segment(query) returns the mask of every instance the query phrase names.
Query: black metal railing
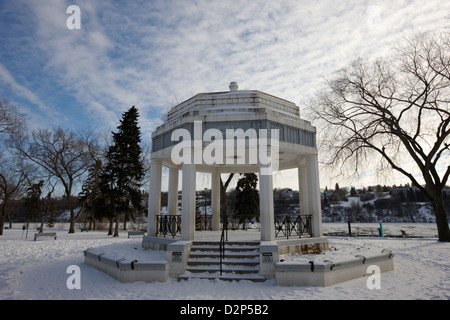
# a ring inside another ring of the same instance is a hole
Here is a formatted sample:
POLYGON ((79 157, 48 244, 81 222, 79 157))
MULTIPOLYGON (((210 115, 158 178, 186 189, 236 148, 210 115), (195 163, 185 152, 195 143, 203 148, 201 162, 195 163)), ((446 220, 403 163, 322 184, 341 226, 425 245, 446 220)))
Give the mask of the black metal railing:
POLYGON ((196 217, 196 231, 208 230, 212 231, 212 216, 210 215, 202 215, 198 217, 196 217))
POLYGON ((157 215, 156 218, 156 236, 161 236, 165 237, 169 234, 173 238, 177 235, 181 236, 181 216, 177 215, 157 215))
POLYGON ((222 277, 223 269, 223 261, 225 258, 225 242, 228 241, 228 215, 224 214, 222 214, 222 229, 220 241, 219 245, 220 263, 220 274, 222 277))
POLYGON ((255 229, 259 229, 259 224, 256 218, 250 218, 233 216, 229 216, 228 218, 227 216, 227 223, 228 229, 233 230, 240 230, 255 229))
POLYGON ((222 228, 221 236, 219 245, 220 263, 220 274, 222 277, 223 267, 223 261, 225 258, 225 230, 226 229, 222 228))
POLYGON ((286 237, 288 240, 292 235, 295 236, 302 237, 303 235, 307 235, 312 238, 312 215, 275 215, 275 236, 286 237))
MULTIPOLYGON (((312 237, 312 215, 275 215, 274 219, 275 225, 275 237, 286 237, 286 238, 298 236, 298 237, 307 236, 312 237)), ((175 236, 181 236, 181 216, 177 215, 156 215, 156 236, 162 237, 171 236, 175 239, 175 236)), ((228 229, 233 230, 245 230, 253 227, 258 228, 259 223, 254 220, 227 216, 222 218, 222 230, 220 251, 224 250, 224 245, 227 240, 228 242, 228 229)), ((202 222, 200 230, 211 230, 211 215, 205 219, 202 222)))

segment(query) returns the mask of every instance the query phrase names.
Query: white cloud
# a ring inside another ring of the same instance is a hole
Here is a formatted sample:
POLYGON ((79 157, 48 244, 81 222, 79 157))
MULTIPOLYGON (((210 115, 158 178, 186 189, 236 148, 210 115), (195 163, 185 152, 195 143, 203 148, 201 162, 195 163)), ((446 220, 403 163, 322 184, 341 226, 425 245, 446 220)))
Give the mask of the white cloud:
MULTIPOLYGON (((11 88, 12 91, 16 92, 16 94, 27 100, 31 102, 32 106, 20 106, 19 110, 20 109, 28 115, 33 114, 37 121, 30 123, 33 128, 37 127, 37 123, 42 123, 49 120, 55 121, 59 117, 57 113, 46 105, 38 96, 24 86, 18 83, 11 73, 7 70, 5 66, 0 63, 0 83, 11 88), (39 113, 38 113, 31 107, 37 106, 39 113)), ((3 98, 7 98, 10 99, 11 97, 7 96, 3 98)))
MULTIPOLYGON (((309 2, 295 1, 179 1, 131 1, 121 2, 80 0, 75 3, 81 8, 81 30, 68 30, 66 26, 68 1, 52 0, 30 1, 18 0, 8 4, 9 10, 22 10, 25 16, 23 23, 32 22, 36 25, 31 46, 26 49, 33 53, 43 67, 29 72, 33 75, 42 74, 78 101, 79 115, 113 128, 123 112, 134 104, 140 109, 141 125, 147 136, 161 123, 161 114, 175 101, 180 102, 199 92, 228 90, 229 81, 238 81, 240 89, 256 89, 293 101, 299 105, 321 85, 322 79, 344 66, 358 54, 379 55, 387 54, 390 45, 396 42, 408 28, 434 28, 442 25, 450 10, 450 3, 437 0, 427 1, 319 1, 309 2)), ((3 81, 9 84, 12 90, 21 93, 40 108, 40 112, 55 113, 52 109, 44 109, 54 93, 51 88, 34 92, 26 82, 20 82, 5 71, 0 69, 3 81)), ((26 61, 28 65, 33 66, 33 61, 26 61)))

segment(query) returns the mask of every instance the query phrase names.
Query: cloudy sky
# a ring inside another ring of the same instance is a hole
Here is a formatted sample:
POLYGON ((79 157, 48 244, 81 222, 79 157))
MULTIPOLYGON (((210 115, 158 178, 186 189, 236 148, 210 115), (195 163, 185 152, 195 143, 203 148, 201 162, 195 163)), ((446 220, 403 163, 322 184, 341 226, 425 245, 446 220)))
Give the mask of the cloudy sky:
MULTIPOLYGON (((200 92, 226 91, 231 80, 238 82, 240 89, 258 90, 284 98, 298 104, 303 115, 305 101, 318 90, 325 79, 359 55, 375 57, 388 54, 390 47, 412 30, 422 31, 439 28, 450 24, 450 2, 439 0, 417 1, 310 1, 209 0, 201 1, 179 0, 144 1, 76 0, 0 0, 0 95, 29 115, 31 128, 53 127, 57 126, 75 128, 89 125, 111 130, 115 130, 122 113, 134 105, 140 109, 140 124, 146 140, 150 134, 162 121, 162 116, 168 108, 200 92), (66 21, 74 16, 66 10, 71 5, 78 5, 81 13, 81 29, 69 29, 66 21)), ((297 178, 291 179, 275 177, 275 185, 297 187, 297 178)), ((321 187, 334 185, 336 181, 321 177, 321 187)))

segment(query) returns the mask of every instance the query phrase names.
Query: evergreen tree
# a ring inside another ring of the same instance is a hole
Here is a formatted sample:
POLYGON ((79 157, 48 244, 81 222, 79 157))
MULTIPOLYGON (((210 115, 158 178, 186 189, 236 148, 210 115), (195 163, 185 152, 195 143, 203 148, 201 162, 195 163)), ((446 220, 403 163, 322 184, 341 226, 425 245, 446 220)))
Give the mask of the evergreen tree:
POLYGON ((412 188, 408 188, 407 191, 407 198, 409 202, 416 202, 416 198, 414 190, 412 188))
POLYGON ((55 210, 54 201, 55 200, 51 199, 50 200, 49 208, 48 209, 50 214, 49 216, 48 223, 48 227, 50 228, 54 227, 55 217, 55 210))
POLYGON ((108 219, 109 225, 108 235, 113 235, 113 226, 115 209, 114 204, 115 206, 115 192, 113 182, 111 178, 103 171, 99 179, 99 184, 98 188, 100 193, 94 197, 92 206, 95 213, 95 218, 100 220, 104 218, 108 219))
MULTIPOLYGON (((39 217, 42 209, 41 200, 42 188, 44 183, 43 179, 38 183, 33 184, 28 187, 25 200, 24 205, 27 210, 26 218, 27 222, 27 230, 30 221, 39 217)), ((39 231, 42 232, 42 230, 39 231)))
POLYGON ((103 211, 104 202, 102 197, 108 193, 106 191, 103 195, 101 188, 101 177, 103 168, 101 160, 95 160, 91 165, 88 170, 88 175, 87 179, 83 182, 82 190, 79 195, 80 197, 80 201, 84 203, 84 209, 87 215, 89 212, 89 230, 93 229, 92 228, 92 223, 94 223, 96 218, 101 218, 107 216, 104 209, 103 211))
POLYGON ((120 124, 117 128, 118 132, 113 133, 113 145, 110 146, 106 157, 107 161, 102 178, 102 192, 109 194, 104 199, 110 208, 112 217, 115 219, 115 224, 114 236, 119 236, 119 227, 120 217, 128 211, 142 211, 141 196, 140 188, 144 173, 140 147, 141 135, 138 125, 138 120, 139 114, 137 108, 133 107, 123 114, 120 124))
POLYGON ((326 206, 328 206, 328 189, 326 185, 323 195, 324 193, 323 204, 326 206))
POLYGON ((256 188, 258 179, 255 173, 245 173, 242 178, 238 180, 236 189, 237 193, 235 207, 234 212, 235 216, 240 218, 241 222, 245 221, 245 219, 251 219, 259 216, 260 209, 259 202, 259 193, 256 188))

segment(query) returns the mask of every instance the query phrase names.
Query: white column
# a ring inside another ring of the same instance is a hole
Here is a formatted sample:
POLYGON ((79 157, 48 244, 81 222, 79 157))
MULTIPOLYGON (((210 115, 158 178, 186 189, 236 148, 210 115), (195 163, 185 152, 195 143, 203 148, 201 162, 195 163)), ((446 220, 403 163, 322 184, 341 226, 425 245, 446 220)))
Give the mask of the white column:
POLYGON ((212 230, 215 231, 219 231, 220 229, 220 173, 214 171, 211 175, 211 203, 212 225, 212 230))
POLYGON ((148 212, 148 225, 147 236, 156 236, 156 215, 160 215, 161 203, 161 184, 162 162, 159 160, 152 160, 150 168, 150 185, 149 189, 148 212))
POLYGON ((183 163, 182 168, 182 206, 181 239, 187 241, 193 241, 195 233, 195 226, 196 186, 196 168, 195 164, 191 164, 183 163))
POLYGON ((307 185, 308 187, 307 180, 307 175, 306 168, 305 164, 300 164, 298 167, 298 174, 299 192, 299 196, 300 212, 302 215, 307 214, 309 214, 308 196, 307 185))
POLYGON ((177 168, 170 168, 169 171, 168 197, 168 214, 171 215, 177 215, 178 213, 178 177, 179 173, 177 168))
POLYGON ((306 165, 308 188, 308 202, 310 213, 314 216, 312 217, 313 231, 313 237, 319 237, 323 235, 322 228, 322 218, 321 207, 320 190, 319 181, 318 162, 318 158, 315 154, 314 156, 308 156, 306 159, 306 165))
POLYGON ((273 176, 272 172, 268 173, 267 167, 263 167, 260 163, 259 167, 260 199, 260 209, 261 241, 274 241, 275 237, 274 216, 273 191, 273 176))

